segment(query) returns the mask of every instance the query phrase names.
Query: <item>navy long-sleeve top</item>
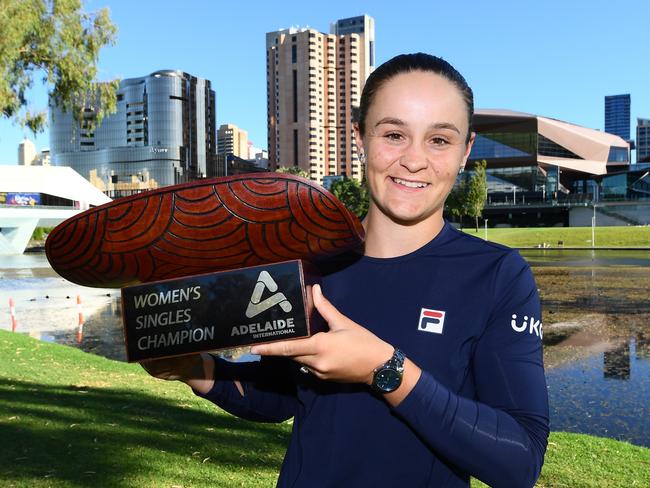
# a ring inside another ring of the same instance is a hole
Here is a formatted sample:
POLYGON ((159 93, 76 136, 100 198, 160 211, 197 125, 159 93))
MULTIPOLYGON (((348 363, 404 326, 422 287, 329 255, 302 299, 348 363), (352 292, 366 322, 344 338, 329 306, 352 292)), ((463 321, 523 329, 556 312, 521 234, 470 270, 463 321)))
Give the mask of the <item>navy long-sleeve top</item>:
POLYGON ((344 314, 400 350, 423 370, 420 380, 399 406, 392 408, 366 385, 329 383, 298 372, 298 365, 283 358, 267 358, 250 364, 233 364, 217 359, 215 386, 205 397, 229 412, 250 420, 276 422, 294 417, 292 435, 278 481, 278 487, 468 487, 470 475, 493 487, 532 487, 540 474, 549 431, 547 394, 542 361, 542 325, 538 293, 530 269, 516 251, 463 234, 447 224, 430 243, 405 256, 383 259, 356 255, 340 257, 325 266, 322 287, 325 296, 344 314), (242 396, 230 379, 239 379, 245 392, 242 396))

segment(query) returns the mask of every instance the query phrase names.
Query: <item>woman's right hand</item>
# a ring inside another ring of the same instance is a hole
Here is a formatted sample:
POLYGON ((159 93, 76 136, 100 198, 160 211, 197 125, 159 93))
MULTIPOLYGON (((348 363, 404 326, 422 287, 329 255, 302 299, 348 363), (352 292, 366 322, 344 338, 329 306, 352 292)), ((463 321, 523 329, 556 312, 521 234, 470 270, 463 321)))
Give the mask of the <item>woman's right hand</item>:
POLYGON ((157 378, 165 380, 174 380, 183 382, 195 390, 202 394, 209 392, 212 388, 214 384, 214 360, 211 355, 204 353, 199 354, 188 355, 170 358, 158 359, 151 359, 140 362, 141 366, 151 375, 157 378))

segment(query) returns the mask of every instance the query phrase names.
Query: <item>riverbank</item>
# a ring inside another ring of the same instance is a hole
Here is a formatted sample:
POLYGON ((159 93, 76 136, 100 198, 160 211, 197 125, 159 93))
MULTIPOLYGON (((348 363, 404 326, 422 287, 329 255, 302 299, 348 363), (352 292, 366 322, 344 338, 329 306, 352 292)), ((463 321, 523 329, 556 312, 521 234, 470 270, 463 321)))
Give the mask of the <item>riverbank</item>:
MULTIPOLYGON (((516 248, 575 248, 579 249, 592 248, 592 227, 554 227, 550 228, 487 228, 487 240, 516 248)), ((650 226, 628 226, 624 227, 595 227, 595 247, 601 249, 650 249, 650 226)), ((484 238, 486 234, 485 229, 481 228, 478 232, 473 228, 463 228, 466 233, 484 238)))
MULTIPOLYGON (((0 331, 0 431, 5 449, 0 450, 0 485, 21 488, 69 487, 80 486, 145 488, 158 486, 210 487, 274 487, 292 424, 258 424, 237 419, 195 396, 181 384, 156 380, 150 377, 137 365, 113 361, 63 346, 41 342, 22 335, 0 331)), ((551 437, 545 464, 538 487, 574 486, 608 488, 624 486, 647 486, 650 482, 650 450, 622 442, 582 435, 553 432, 551 437)), ((471 486, 485 486, 475 481, 471 486)))
MULTIPOLYGON (((610 251, 579 252, 534 250, 521 252, 531 265, 542 297, 546 372, 549 391, 552 424, 554 429, 625 440, 650 448, 650 353, 650 303, 647 299, 647 291, 650 287, 650 253, 643 251, 630 252, 610 251)), ((77 311, 74 290, 65 290, 66 283, 58 281, 43 255, 25 255, 0 262, 0 317, 0 329, 11 330, 6 297, 14 295, 18 324, 17 330, 49 342, 71 345, 104 357, 121 360, 125 359, 121 319, 121 302, 113 289, 110 298, 95 289, 81 290, 84 317, 83 338, 79 341, 77 311)))

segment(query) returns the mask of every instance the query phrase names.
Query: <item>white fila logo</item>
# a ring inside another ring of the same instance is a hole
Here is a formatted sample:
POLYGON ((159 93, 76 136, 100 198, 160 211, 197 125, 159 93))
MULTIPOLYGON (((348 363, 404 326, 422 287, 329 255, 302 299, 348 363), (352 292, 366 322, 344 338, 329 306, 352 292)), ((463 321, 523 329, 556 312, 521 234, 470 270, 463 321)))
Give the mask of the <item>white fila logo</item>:
POLYGON ((442 335, 445 315, 445 311, 434 310, 430 309, 422 308, 419 321, 418 330, 442 335))
POLYGON ((247 318, 251 318, 277 305, 281 307, 283 311, 288 313, 292 310, 292 306, 283 293, 279 292, 277 294, 278 287, 276 283, 268 272, 264 270, 260 272, 247 309, 245 313, 247 318), (275 294, 262 301, 261 300, 265 288, 275 294))

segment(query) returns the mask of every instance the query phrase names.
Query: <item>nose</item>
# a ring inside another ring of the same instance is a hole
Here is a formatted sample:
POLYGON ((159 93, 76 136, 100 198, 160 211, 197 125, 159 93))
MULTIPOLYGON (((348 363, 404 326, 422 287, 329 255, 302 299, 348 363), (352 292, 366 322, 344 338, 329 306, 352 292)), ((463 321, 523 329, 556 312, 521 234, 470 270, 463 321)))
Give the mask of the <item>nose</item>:
POLYGON ((426 168, 429 164, 428 155, 425 148, 420 144, 416 142, 411 142, 405 149, 400 159, 400 164, 406 168, 409 172, 414 173, 426 168))

